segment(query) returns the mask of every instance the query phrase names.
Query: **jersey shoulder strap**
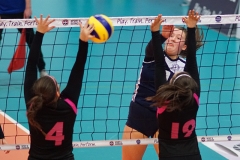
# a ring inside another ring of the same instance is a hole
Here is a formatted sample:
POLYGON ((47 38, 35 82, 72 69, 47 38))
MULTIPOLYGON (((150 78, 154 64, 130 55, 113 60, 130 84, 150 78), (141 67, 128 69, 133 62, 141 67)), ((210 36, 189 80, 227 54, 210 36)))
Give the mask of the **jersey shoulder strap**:
POLYGON ((63 100, 70 105, 75 114, 77 114, 77 107, 76 106, 70 99, 67 98, 63 100))

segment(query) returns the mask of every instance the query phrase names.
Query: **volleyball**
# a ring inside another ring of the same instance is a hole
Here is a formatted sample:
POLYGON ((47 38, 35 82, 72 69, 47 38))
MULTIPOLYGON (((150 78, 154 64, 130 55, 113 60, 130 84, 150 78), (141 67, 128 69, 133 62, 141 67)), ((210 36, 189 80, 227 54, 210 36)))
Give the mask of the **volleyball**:
POLYGON ((92 35, 96 36, 90 40, 94 41, 92 42, 99 43, 103 43, 107 41, 111 36, 113 34, 114 28, 113 24, 110 18, 102 14, 98 14, 100 15, 95 15, 90 17, 88 23, 90 24, 94 24, 94 29, 91 34, 92 35))

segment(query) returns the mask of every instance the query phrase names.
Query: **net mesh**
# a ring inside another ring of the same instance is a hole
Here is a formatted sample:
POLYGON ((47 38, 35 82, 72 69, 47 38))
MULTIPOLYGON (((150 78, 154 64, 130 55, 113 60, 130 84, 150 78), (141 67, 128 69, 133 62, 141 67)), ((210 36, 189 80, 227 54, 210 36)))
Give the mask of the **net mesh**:
MULTIPOLYGON (((104 140, 108 146, 111 140, 120 140, 122 137, 123 128, 127 119, 129 106, 145 53, 145 48, 151 37, 149 26, 152 17, 143 17, 142 21, 124 17, 113 19, 115 26, 114 34, 106 43, 100 44, 89 43, 89 51, 83 81, 83 85, 78 105, 78 114, 75 124, 73 137, 74 141, 102 141, 100 145, 104 146, 104 140), (129 23, 124 24, 124 20, 129 23)), ((200 104, 197 120, 197 126, 196 131, 198 136, 218 136, 225 140, 221 135, 227 135, 232 136, 240 134, 240 111, 239 107, 240 103, 240 59, 239 54, 240 42, 233 33, 237 31, 237 25, 228 25, 228 35, 223 34, 221 29, 226 26, 223 24, 205 24, 203 15, 202 22, 199 27, 204 31, 204 45, 201 49, 197 51, 197 59, 199 67, 201 83, 201 93, 200 104)), ((6 137, 13 139, 15 144, 29 142, 28 131, 28 125, 26 117, 26 111, 23 92, 24 68, 9 74, 7 68, 16 49, 20 35, 14 27, 10 26, 3 31, 2 39, 0 43, 0 95, 1 125, 4 130, 6 137), (22 140, 24 136, 25 141, 22 140)), ((43 41, 42 49, 47 71, 56 78, 62 90, 66 85, 69 74, 76 56, 78 45, 79 29, 73 22, 67 26, 58 23, 57 28, 46 34, 43 41)), ((179 17, 170 17, 171 23, 178 25, 183 25, 179 17)), ((234 15, 229 18, 230 23, 236 23, 230 19, 234 19, 234 15)), ((206 18, 215 18, 210 16, 206 16, 206 18)), ((76 21, 84 21, 84 19, 79 19, 76 21)), ((69 23, 74 20, 69 19, 69 23)), ((157 143, 152 141, 147 143, 157 143)), ((79 144, 74 147, 80 147, 79 144)))

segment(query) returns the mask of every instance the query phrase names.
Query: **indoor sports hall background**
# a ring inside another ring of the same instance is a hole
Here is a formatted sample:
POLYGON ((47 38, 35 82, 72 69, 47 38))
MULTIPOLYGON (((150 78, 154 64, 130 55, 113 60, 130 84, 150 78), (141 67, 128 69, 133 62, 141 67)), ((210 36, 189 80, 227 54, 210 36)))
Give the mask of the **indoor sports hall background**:
MULTIPOLYGON (((128 112, 128 108, 139 72, 143 58, 146 44, 151 39, 149 27, 144 26, 139 28, 129 27, 122 28, 117 26, 111 41, 118 41, 119 43, 110 43, 107 45, 90 45, 89 53, 89 57, 86 65, 88 69, 85 73, 84 82, 82 91, 78 107, 79 110, 74 130, 74 141, 89 140, 89 145, 91 140, 109 140, 121 139, 121 133, 125 124, 128 112)), ((202 90, 200 102, 202 104, 199 109, 197 125, 197 133, 202 136, 207 135, 217 135, 240 134, 240 110, 238 106, 240 105, 240 74, 239 39, 232 38, 207 27, 204 27, 205 39, 205 44, 203 48, 198 51, 198 64, 201 66, 200 71, 202 90)), ((163 16, 177 16, 186 15, 188 7, 181 6, 182 0, 69 0, 43 0, 39 1, 32 1, 33 16, 39 17, 41 13, 45 18, 48 14, 53 18, 68 18, 89 17, 96 14, 104 14, 110 17, 137 16, 155 16, 159 14, 163 14, 163 16)), ((3 39, 0 43, 0 111, 0 122, 4 129, 5 135, 10 143, 24 143, 28 142, 28 126, 26 116, 25 104, 23 98, 23 78, 24 74, 23 69, 8 75, 7 69, 19 38, 16 29, 8 29, 3 32, 3 39), (20 125, 15 126, 16 122, 20 125), (8 116, 4 115, 4 111, 8 116), (17 137, 14 135, 21 135, 17 137)), ((65 85, 76 53, 79 33, 79 29, 60 28, 55 30, 45 36, 42 48, 46 63, 46 70, 58 80, 62 89, 65 85)), ((96 159, 103 160, 121 160, 121 147, 104 147, 74 149, 75 159, 90 160, 96 159)), ((224 157, 210 149, 203 144, 199 143, 203 160, 227 160, 224 157)), ((21 160, 26 159, 27 154, 27 150, 12 150, 8 155, 4 155, 0 150, 0 160, 21 160)), ((143 160, 149 160, 158 158, 152 145, 149 145, 144 156, 143 160)))

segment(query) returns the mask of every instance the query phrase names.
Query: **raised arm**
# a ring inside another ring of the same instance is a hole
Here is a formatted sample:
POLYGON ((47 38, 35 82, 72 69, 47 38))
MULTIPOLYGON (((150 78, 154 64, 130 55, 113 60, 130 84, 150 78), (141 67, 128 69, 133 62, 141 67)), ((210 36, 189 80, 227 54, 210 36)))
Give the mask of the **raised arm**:
MULTIPOLYGON (((172 30, 173 30, 174 26, 172 25, 164 25, 162 28, 162 33, 160 35, 161 39, 160 37, 160 43, 158 43, 162 45, 170 35, 172 30)), ((147 62, 154 60, 154 58, 153 49, 152 38, 147 45, 145 51, 145 56, 144 61, 147 62)))
POLYGON ((62 91, 61 95, 65 98, 68 98, 77 106, 80 93, 82 86, 82 80, 83 78, 85 65, 87 57, 88 49, 88 40, 92 38, 93 36, 89 34, 93 31, 94 27, 93 25, 88 25, 88 21, 83 27, 80 23, 80 30, 79 43, 79 47, 75 62, 71 71, 68 82, 66 88, 62 91))
POLYGON ((188 17, 183 18, 183 19, 187 25, 188 29, 187 27, 188 32, 187 37, 187 49, 188 53, 186 59, 186 64, 184 70, 185 71, 189 73, 194 80, 195 80, 199 87, 199 89, 197 92, 198 96, 200 96, 200 82, 198 68, 196 56, 196 38, 195 34, 196 26, 197 23, 200 18, 200 16, 192 10, 190 10, 188 14, 188 17))
POLYGON ((25 103, 27 104, 30 99, 34 96, 31 91, 31 89, 34 83, 37 79, 37 65, 41 48, 43 38, 44 34, 53 28, 54 28, 53 26, 51 27, 47 26, 55 20, 48 21, 49 17, 49 15, 44 21, 42 18, 42 14, 40 20, 37 20, 35 16, 36 23, 37 21, 38 23, 37 31, 32 44, 30 50, 27 62, 25 78, 24 83, 24 91, 25 103))
POLYGON ((158 45, 161 43, 161 37, 159 33, 160 26, 161 24, 164 20, 161 19, 162 15, 158 15, 158 16, 151 25, 152 37, 153 47, 154 51, 155 65, 155 86, 156 90, 162 85, 165 83, 166 83, 166 79, 165 64, 164 55, 162 45, 158 45))

